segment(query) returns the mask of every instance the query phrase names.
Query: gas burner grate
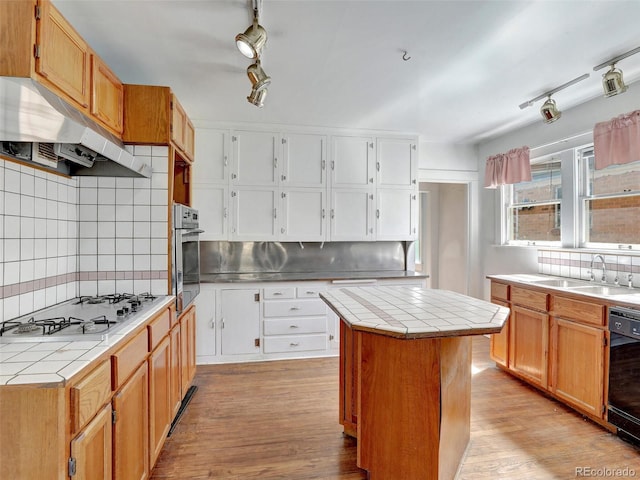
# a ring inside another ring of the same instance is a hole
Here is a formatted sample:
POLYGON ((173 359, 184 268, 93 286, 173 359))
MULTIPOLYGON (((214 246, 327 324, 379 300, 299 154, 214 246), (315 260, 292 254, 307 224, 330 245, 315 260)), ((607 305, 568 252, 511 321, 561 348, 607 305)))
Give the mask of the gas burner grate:
POLYGON ((69 317, 69 321, 71 325, 79 325, 79 331, 83 334, 92 332, 96 331, 98 325, 103 325, 107 327, 102 330, 108 330, 110 326, 118 322, 112 320, 108 320, 105 314, 88 320, 86 320, 74 317, 69 317))
POLYGON ((13 321, 5 321, 0 323, 0 336, 14 329, 18 328, 21 324, 21 322, 13 321))

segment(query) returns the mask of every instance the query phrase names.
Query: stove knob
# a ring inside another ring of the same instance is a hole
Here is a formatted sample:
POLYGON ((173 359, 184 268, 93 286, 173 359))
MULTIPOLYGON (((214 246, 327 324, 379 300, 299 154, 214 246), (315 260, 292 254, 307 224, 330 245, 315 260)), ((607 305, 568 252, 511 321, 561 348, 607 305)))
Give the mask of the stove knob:
POLYGON ((131 303, 131 311, 133 312, 137 312, 138 308, 137 304, 133 303, 132 305, 131 303))
POLYGON ((116 312, 116 314, 119 318, 120 317, 124 316, 124 312, 123 309, 118 309, 116 312))

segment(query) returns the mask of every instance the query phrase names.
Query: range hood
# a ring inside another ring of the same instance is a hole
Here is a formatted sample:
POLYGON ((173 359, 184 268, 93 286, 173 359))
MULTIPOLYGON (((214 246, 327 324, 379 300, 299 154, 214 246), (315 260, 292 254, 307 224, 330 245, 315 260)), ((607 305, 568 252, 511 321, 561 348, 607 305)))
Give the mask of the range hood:
POLYGON ((55 144, 55 153, 69 165, 68 171, 70 175, 89 176, 107 176, 150 177, 152 172, 151 166, 127 152, 121 140, 84 115, 59 97, 29 78, 7 77, 0 77, 0 142, 35 142, 39 144, 55 144))

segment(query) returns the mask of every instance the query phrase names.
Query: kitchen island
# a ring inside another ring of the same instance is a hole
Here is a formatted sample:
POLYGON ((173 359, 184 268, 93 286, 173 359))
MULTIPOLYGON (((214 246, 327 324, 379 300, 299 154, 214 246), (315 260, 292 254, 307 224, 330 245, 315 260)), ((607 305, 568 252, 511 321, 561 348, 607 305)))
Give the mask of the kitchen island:
POLYGON ((370 480, 398 478, 434 480, 454 478, 469 441, 470 423, 471 335, 499 333, 509 314, 510 309, 450 291, 400 287, 356 287, 335 289, 320 296, 340 318, 340 420, 346 434, 357 437, 357 465, 368 472, 370 480))

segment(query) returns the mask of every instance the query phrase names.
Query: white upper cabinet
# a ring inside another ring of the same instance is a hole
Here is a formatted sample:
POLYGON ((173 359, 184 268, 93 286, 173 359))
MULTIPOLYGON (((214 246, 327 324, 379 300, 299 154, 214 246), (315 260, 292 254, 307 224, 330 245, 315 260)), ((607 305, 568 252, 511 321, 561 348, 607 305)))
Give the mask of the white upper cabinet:
POLYGON ((373 209, 374 195, 370 189, 333 189, 331 193, 331 207, 330 216, 331 240, 336 241, 353 241, 372 240, 374 237, 373 218, 373 209))
POLYGON ((376 240, 412 240, 416 238, 417 230, 416 222, 417 220, 417 193, 411 190, 403 189, 378 189, 376 197, 377 199, 376 216, 376 240))
POLYGON ((364 136, 334 136, 332 139, 332 150, 331 169, 332 187, 370 187, 374 186, 375 178, 375 145, 373 137, 364 136))
POLYGON ((377 177, 377 187, 417 187, 417 148, 415 139, 377 138, 377 159, 376 163, 377 177))
POLYGON ((232 161, 231 185, 248 185, 277 186, 279 182, 279 176, 278 157, 280 150, 279 146, 281 141, 279 133, 269 132, 235 130, 232 134, 233 162, 232 161))
POLYGON ((232 187, 231 195, 233 216, 233 224, 231 231, 230 239, 241 241, 265 241, 277 239, 277 226, 279 222, 278 199, 278 190, 266 187, 232 187))
POLYGON ((213 184, 194 184, 192 188, 193 202, 194 207, 199 210, 200 228, 204 230, 204 233, 200 235, 200 240, 228 240, 229 197, 227 185, 213 184))
POLYGON ((320 242, 326 240, 326 219, 327 215, 326 190, 300 187, 282 188, 281 196, 283 213, 279 240, 284 241, 316 241, 320 242))
POLYGON ((288 133, 282 136, 282 165, 280 177, 280 185, 287 186, 324 187, 326 183, 327 138, 325 135, 288 133))
POLYGON ((196 160, 193 167, 193 172, 192 179, 193 183, 217 183, 215 184, 227 183, 228 179, 228 173, 230 160, 229 156, 230 148, 229 142, 230 136, 228 131, 222 130, 199 128, 196 137, 196 160))

